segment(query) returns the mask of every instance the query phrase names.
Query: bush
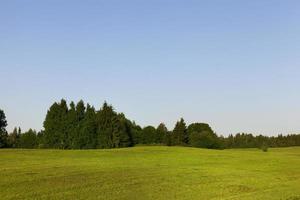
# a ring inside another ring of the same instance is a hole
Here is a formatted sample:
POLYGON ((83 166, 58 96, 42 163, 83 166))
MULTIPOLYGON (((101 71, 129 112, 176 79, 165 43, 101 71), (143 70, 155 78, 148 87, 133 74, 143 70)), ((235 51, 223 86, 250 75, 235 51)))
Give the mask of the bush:
POLYGON ((266 145, 262 145, 261 148, 262 151, 264 152, 268 152, 268 146, 266 145))

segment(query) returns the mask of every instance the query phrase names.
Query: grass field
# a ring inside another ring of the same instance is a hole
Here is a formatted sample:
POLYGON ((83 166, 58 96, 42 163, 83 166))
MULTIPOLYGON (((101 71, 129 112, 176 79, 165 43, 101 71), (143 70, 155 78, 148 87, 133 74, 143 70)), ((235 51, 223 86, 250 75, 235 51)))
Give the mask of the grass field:
POLYGON ((292 148, 270 149, 268 153, 256 149, 234 150, 212 150, 178 147, 158 147, 138 147, 122 149, 102 150, 19 150, 6 149, 0 150, 0 199, 137 199, 224 199, 263 199, 277 199, 300 200, 300 148, 292 148))

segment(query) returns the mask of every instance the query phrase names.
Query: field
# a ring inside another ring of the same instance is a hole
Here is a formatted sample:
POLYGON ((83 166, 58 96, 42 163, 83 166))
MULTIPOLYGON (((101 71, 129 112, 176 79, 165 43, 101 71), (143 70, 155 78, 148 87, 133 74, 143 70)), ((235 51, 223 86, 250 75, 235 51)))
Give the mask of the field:
POLYGON ((271 199, 277 199, 300 200, 300 148, 285 148, 271 149, 267 152, 263 152, 257 149, 211 150, 182 147, 157 147, 138 147, 121 149, 103 150, 32 150, 5 149, 0 150, 0 199, 130 199, 205 199, 260 199, 264 200, 271 199))

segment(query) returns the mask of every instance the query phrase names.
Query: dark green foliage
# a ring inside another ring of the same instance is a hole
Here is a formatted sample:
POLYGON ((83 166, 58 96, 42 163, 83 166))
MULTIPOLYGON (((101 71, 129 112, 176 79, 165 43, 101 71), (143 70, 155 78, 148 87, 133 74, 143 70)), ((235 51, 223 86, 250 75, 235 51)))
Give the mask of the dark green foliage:
POLYGON ((8 147, 8 135, 6 129, 7 124, 6 117, 4 111, 0 109, 0 148, 8 147))
POLYGON ((156 139, 156 129, 152 126, 146 126, 148 127, 144 127, 142 131, 141 143, 144 144, 155 144, 156 142, 155 143, 156 139))
POLYGON ((221 144, 220 140, 217 135, 216 135, 208 124, 200 123, 196 123, 189 125, 188 130, 189 140, 189 144, 194 147, 208 148, 213 149, 217 149, 221 148, 221 144))
POLYGON ((68 148, 75 148, 76 144, 76 138, 77 130, 76 130, 78 125, 77 120, 77 116, 75 103, 73 101, 70 103, 70 107, 67 114, 67 119, 66 124, 67 122, 67 128, 66 132, 68 139, 68 148))
POLYGON ((156 130, 156 134, 155 143, 160 144, 166 144, 168 130, 164 123, 160 123, 156 130))
POLYGON ((131 128, 132 138, 133 145, 137 144, 141 144, 142 142, 142 128, 140 126, 136 125, 137 124, 133 121, 131 124, 131 128))
POLYGON ((35 131, 31 129, 28 130, 28 131, 22 134, 21 134, 20 138, 19 147, 22 148, 34 148, 38 147, 38 144, 37 135, 35 131))
POLYGON ((83 124, 84 123, 85 115, 85 106, 83 101, 81 100, 77 103, 76 107, 75 116, 76 116, 74 126, 71 130, 73 131, 72 143, 71 143, 70 147, 73 149, 79 149, 86 148, 88 139, 88 137, 86 133, 86 131, 84 131, 85 128, 83 124))
POLYGON ((114 111, 112 106, 109 105, 105 102, 100 110, 97 114, 97 120, 96 118, 97 128, 97 139, 98 137, 97 144, 98 148, 112 148, 116 146, 119 142, 118 130, 117 121, 117 115, 114 111))
POLYGON ((239 133, 234 136, 233 135, 229 135, 228 137, 223 139, 224 146, 227 148, 259 148, 264 144, 266 144, 272 139, 265 136, 260 135, 255 137, 251 134, 239 133))
POLYGON ((8 136, 7 132, 2 131, 1 133, 0 131, 0 148, 4 148, 9 147, 8 144, 8 136))
POLYGON ((21 134, 21 131, 20 126, 18 130, 16 126, 13 131, 13 132, 8 135, 8 146, 14 148, 18 147, 19 146, 19 142, 21 134))
POLYGON ((6 129, 5 129, 7 125, 6 117, 4 111, 0 109, 0 131, 2 132, 6 132, 6 129))
POLYGON ((124 114, 119 114, 114 111, 112 106, 109 105, 105 102, 100 110, 96 113, 95 109, 88 104, 86 108, 83 101, 79 101, 76 106, 72 101, 69 109, 64 99, 59 103, 54 103, 50 108, 47 114, 44 124, 45 130, 41 138, 43 142, 43 147, 60 148, 80 149, 103 148, 111 148, 133 146, 133 124, 126 118, 124 114))
POLYGON ((134 145, 133 139, 132 128, 133 126, 130 120, 126 119, 125 115, 122 113, 118 115, 119 137, 120 137, 119 141, 120 141, 119 147, 129 147, 134 145))
POLYGON ((260 135, 256 136, 251 135, 253 134, 240 133, 242 134, 239 133, 234 136, 230 134, 227 138, 223 138, 223 143, 225 148, 261 148, 262 146, 273 147, 283 147, 296 146, 300 146, 300 135, 285 135, 287 136, 280 135, 276 136, 278 137, 273 136, 269 137, 260 135))
POLYGON ((188 137, 186 125, 183 118, 181 118, 180 121, 177 122, 174 129, 172 134, 173 136, 173 145, 182 145, 184 146, 188 144, 188 137))
POLYGON ((168 131, 167 127, 162 123, 156 128, 149 126, 142 128, 134 122, 126 118, 124 114, 115 112, 113 107, 105 102, 98 112, 93 107, 88 104, 87 105, 81 100, 75 105, 72 101, 68 107, 66 100, 62 99, 61 101, 52 105, 48 111, 44 123, 44 130, 37 133, 31 129, 22 135, 21 130, 16 128, 8 136, 6 129, 7 124, 3 110, 0 110, 0 147, 25 148, 46 148, 79 149, 109 148, 130 147, 139 144, 164 144, 168 146, 177 145, 216 149, 233 148, 260 148, 264 151, 267 151, 268 147, 277 147, 300 146, 300 135, 286 135, 288 136, 278 135, 277 137, 257 136, 250 134, 240 133, 226 137, 216 135, 208 124, 202 123, 196 123, 190 124, 187 128, 186 124, 182 118, 177 122, 173 131, 168 131))
POLYGON ((37 134, 37 138, 38 148, 44 148, 45 146, 44 135, 44 131, 39 131, 37 134))
POLYGON ((165 144, 168 146, 173 146, 173 141, 172 132, 170 131, 169 130, 166 134, 165 140, 165 144))
MULTIPOLYGON (((234 136, 236 137, 229 136, 230 138, 230 142, 226 145, 228 146, 236 148, 248 148, 255 147, 257 142, 252 134, 246 134, 242 133, 242 134, 239 133, 234 136)), ((263 137, 261 142, 265 142, 264 141, 263 137)))
POLYGON ((69 146, 68 127, 67 120, 68 122, 68 108, 65 100, 62 99, 60 103, 54 103, 50 108, 47 113, 46 118, 44 122, 45 133, 44 137, 45 141, 45 145, 46 147, 55 148, 61 148, 65 149, 69 146))
POLYGON ((190 145, 194 147, 206 148, 213 149, 219 149, 220 147, 219 141, 217 136, 207 131, 202 131, 204 132, 192 132, 190 136, 190 145))
POLYGON ((209 125, 204 123, 192 123, 194 124, 190 124, 188 127, 188 133, 197 132, 199 133, 204 132, 208 132, 212 134, 213 134, 213 131, 209 125))
POLYGON ((84 117, 81 123, 80 130, 80 135, 79 133, 81 143, 79 148, 87 149, 91 149, 96 148, 97 144, 97 142, 96 137, 97 137, 96 133, 97 129, 96 120, 96 113, 94 107, 92 107, 88 104, 87 103, 86 113, 85 111, 84 117))

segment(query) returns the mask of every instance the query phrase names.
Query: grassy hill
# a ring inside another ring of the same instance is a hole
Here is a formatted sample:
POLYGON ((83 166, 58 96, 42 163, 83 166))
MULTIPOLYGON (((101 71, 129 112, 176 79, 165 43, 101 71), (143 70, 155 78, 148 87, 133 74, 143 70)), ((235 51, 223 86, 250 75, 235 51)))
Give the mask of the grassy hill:
POLYGON ((179 147, 156 147, 140 147, 106 150, 29 150, 7 149, 0 150, 0 199, 137 199, 238 199, 284 199, 295 200, 300 199, 300 148, 291 148, 269 149, 269 152, 263 152, 257 149, 213 150, 179 147))

